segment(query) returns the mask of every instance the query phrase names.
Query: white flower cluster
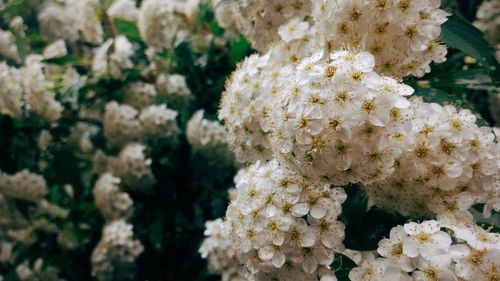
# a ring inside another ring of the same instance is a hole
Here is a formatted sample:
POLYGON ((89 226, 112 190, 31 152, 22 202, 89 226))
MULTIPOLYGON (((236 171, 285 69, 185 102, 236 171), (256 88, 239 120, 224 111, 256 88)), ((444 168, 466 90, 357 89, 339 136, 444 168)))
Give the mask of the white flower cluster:
POLYGON ((182 109, 186 107, 188 103, 191 98, 191 92, 186 83, 186 79, 184 76, 177 74, 168 74, 162 73, 157 76, 155 84, 158 92, 158 95, 165 99, 166 99, 168 105, 175 109, 182 109))
POLYGON ((328 58, 321 50, 301 60, 296 65, 272 64, 267 56, 254 55, 246 60, 233 75, 223 96, 219 115, 228 130, 228 140, 240 160, 256 161, 277 158, 281 164, 298 171, 315 180, 321 180, 336 185, 363 183, 374 204, 411 216, 466 210, 475 203, 486 204, 485 215, 489 215, 492 209, 499 210, 499 149, 491 128, 480 128, 475 124, 476 118, 469 110, 459 110, 450 105, 443 107, 436 104, 423 103, 421 99, 408 100, 406 96, 413 94, 413 89, 388 77, 380 76, 374 72, 375 58, 368 52, 333 51, 328 58), (402 200, 408 204, 398 204, 402 200))
POLYGON ((429 220, 420 224, 412 222, 401 226, 396 226, 391 230, 390 237, 380 241, 377 251, 381 257, 376 258, 373 254, 366 255, 349 274, 350 281, 372 281, 399 280, 430 281, 439 280, 443 281, 466 280, 497 280, 500 276, 500 234, 491 233, 478 226, 466 225, 461 223, 429 220))
POLYGON ((26 104, 29 106, 29 109, 48 120, 53 121, 58 120, 61 116, 63 108, 61 104, 55 99, 55 93, 50 89, 54 87, 54 82, 48 79, 46 71, 47 65, 41 61, 45 58, 40 55, 31 55, 26 58, 25 66, 21 68, 22 74, 22 83, 24 91, 26 104))
POLYGON ((328 52, 345 48, 371 52, 376 58, 375 69, 377 73, 400 78, 410 75, 421 76, 430 71, 429 63, 433 62, 445 62, 446 47, 437 43, 441 30, 441 24, 445 22, 448 14, 439 8, 441 1, 425 0, 421 1, 399 0, 390 1, 384 0, 368 1, 364 0, 344 1, 329 0, 313 1, 270 1, 254 0, 219 4, 218 16, 227 26, 236 25, 239 31, 251 41, 253 47, 262 51, 275 49, 275 56, 289 55, 287 59, 298 60, 308 55, 308 50, 322 49, 328 52))
POLYGON ((375 64, 374 57, 366 52, 355 53, 344 51, 332 53, 327 61, 323 60, 323 51, 317 53, 301 61, 294 71, 289 74, 283 84, 276 85, 280 99, 276 100, 277 106, 270 111, 269 116, 272 130, 270 136, 272 147, 282 163, 286 163, 315 179, 322 179, 337 185, 361 182, 372 182, 386 177, 393 172, 394 159, 402 152, 395 144, 391 136, 404 131, 408 124, 408 113, 410 104, 405 97, 413 93, 413 89, 390 78, 377 75, 373 70, 375 64))
POLYGON ((139 12, 138 19, 138 25, 142 38, 148 45, 157 49, 161 49, 175 44, 176 37, 178 34, 180 27, 183 23, 182 18, 175 13, 177 11, 176 1, 150 0, 146 0, 142 2, 139 12))
POLYGON ((165 104, 161 104, 157 105, 151 105, 143 110, 140 115, 139 118, 142 124, 144 132, 147 136, 154 138, 159 138, 173 136, 177 136, 180 131, 177 125, 176 119, 178 115, 178 112, 174 110, 168 109, 165 104))
POLYGON ((112 77, 118 78, 123 75, 123 71, 132 68, 133 64, 130 58, 134 52, 134 47, 125 36, 121 35, 115 38, 111 38, 97 48, 93 59, 92 68, 97 78, 110 75, 112 77))
POLYGON ((144 248, 141 243, 133 238, 133 226, 129 224, 123 219, 119 219, 109 223, 104 227, 101 240, 93 251, 91 259, 92 265, 92 275, 96 277, 98 281, 127 280, 132 280, 130 269, 133 269, 136 258, 143 252, 144 248))
POLYGON ((193 114, 193 115, 187 124, 186 131, 186 136, 193 149, 200 152, 208 157, 224 162, 232 162, 233 156, 228 146, 227 135, 225 128, 217 121, 211 121, 203 118, 204 112, 203 110, 199 110, 193 114))
POLYGON ((57 267, 49 266, 43 266, 43 259, 39 258, 34 262, 32 267, 29 266, 29 261, 27 260, 17 266, 15 271, 18 278, 22 281, 63 281, 65 280, 58 277, 59 271, 57 267))
POLYGON ((119 218, 127 218, 131 216, 133 212, 133 201, 127 193, 120 190, 120 185, 121 180, 110 173, 104 173, 99 178, 94 185, 93 194, 95 202, 101 213, 107 220, 111 220, 119 218))
POLYGON ((154 85, 148 83, 140 82, 135 82, 127 86, 125 90, 124 97, 124 103, 132 106, 137 109, 141 109, 146 107, 150 105, 155 99, 157 95, 157 92, 154 85))
POLYGON ((404 0, 389 1, 385 0, 368 1, 364 0, 344 1, 324 0, 315 2, 312 16, 322 40, 328 41, 328 47, 335 50, 346 47, 368 51, 376 57, 376 73, 397 77, 412 75, 419 77, 430 71, 429 64, 433 61, 440 63, 445 61, 446 47, 435 43, 441 32, 441 26, 447 19, 447 13, 443 10, 439 9, 441 1, 429 0, 416 1, 404 0))
POLYGON ((365 189, 374 203, 388 210, 397 211, 408 216, 417 217, 426 214, 451 214, 455 213, 460 216, 476 203, 481 203, 485 204, 484 214, 488 217, 492 209, 499 210, 500 206, 500 149, 499 144, 495 142, 495 136, 490 127, 478 127, 475 123, 476 117, 467 109, 457 110, 454 106, 448 105, 444 107, 433 103, 424 103, 421 98, 412 98, 413 117, 410 129, 398 136, 399 148, 404 152, 396 159, 394 174, 384 180, 371 185, 367 185, 365 189))
POLYGON ((226 221, 233 247, 241 262, 254 274, 261 272, 264 276, 277 274, 271 272, 280 269, 288 272, 291 268, 299 274, 325 274, 322 268, 327 267, 333 262, 335 252, 343 252, 344 225, 335 219, 341 212, 341 204, 346 200, 346 195, 343 189, 330 187, 329 185, 308 180, 295 173, 280 166, 277 161, 274 160, 262 165, 259 162, 239 172, 235 179, 236 191, 226 213, 226 221))
POLYGON ((158 137, 175 136, 180 132, 177 126, 176 119, 178 112, 173 110, 167 109, 165 105, 151 105, 142 110, 140 116, 138 111, 131 106, 126 104, 121 105, 114 101, 107 103, 106 105, 103 125, 106 138, 111 144, 118 145, 124 145, 130 142, 140 141, 147 137, 158 137))
POLYGON ((15 42, 15 38, 13 34, 9 31, 0 30, 0 55, 18 62, 20 61, 20 59, 17 47, 15 42))
MULTIPOLYGON (((240 64, 229 80, 222 98, 219 115, 228 132, 228 140, 240 163, 256 163, 235 178, 237 189, 226 214, 226 225, 238 258, 251 273, 246 278, 260 280, 316 280, 336 277, 323 272, 333 259, 332 253, 342 249, 343 229, 335 219, 341 211, 340 205, 345 199, 345 194, 328 195, 332 190, 328 185, 339 186, 360 182, 374 205, 412 217, 435 216, 472 223, 474 219, 468 210, 474 204, 484 204, 484 215, 489 216, 492 210, 500 211, 500 149, 491 128, 476 126, 476 116, 467 110, 423 102, 421 98, 408 98, 415 90, 388 76, 400 79, 410 75, 421 76, 430 71, 429 63, 445 61, 446 48, 436 43, 448 13, 439 9, 440 1, 411 1, 405 0, 383 1, 342 1, 325 0, 312 2, 313 9, 310 16, 293 16, 275 29, 259 27, 256 21, 245 26, 256 34, 277 33, 282 41, 267 45, 267 53, 252 55, 240 64), (321 220, 335 226, 336 232, 330 232, 325 244, 321 220), (333 204, 325 199, 340 198, 333 204)), ((383 280, 407 280, 407 271, 395 270, 384 263, 366 272, 354 273, 356 280, 370 280, 374 276, 383 280)), ((223 15, 229 23, 237 10, 248 8, 250 0, 220 4, 228 14, 223 15)), ((268 0, 257 14, 268 16, 276 11, 268 0)), ((446 280, 416 273, 413 280, 446 280)), ((428 248, 441 254, 439 245, 428 248)), ((253 40, 254 47, 266 50, 253 40)), ((368 264, 375 264, 373 256, 368 264)))
POLYGON ((144 153, 146 146, 136 143, 128 143, 122 150, 117 157, 111 160, 109 164, 110 166, 110 170, 115 175, 120 178, 124 186, 136 191, 149 191, 155 182, 155 178, 151 170, 151 159, 147 159, 144 153))
POLYGON ((45 180, 42 176, 32 173, 25 169, 13 175, 10 175, 0 172, 0 193, 8 197, 24 200, 31 201, 38 201, 42 199, 47 193, 47 185, 45 180))
POLYGON ((244 268, 236 257, 235 251, 232 248, 230 239, 226 230, 225 222, 221 219, 218 219, 214 221, 207 221, 205 224, 206 229, 204 233, 207 237, 203 242, 199 250, 202 258, 208 258, 208 267, 211 272, 222 274, 222 281, 246 281, 245 276, 246 272, 244 268))
POLYGON ((77 27, 82 34, 84 40, 90 43, 97 44, 101 44, 103 40, 103 36, 104 32, 101 24, 101 20, 99 17, 100 5, 99 0, 79 0, 72 3, 67 3, 70 5, 76 5, 75 7, 77 27))
POLYGON ((75 40, 79 39, 77 23, 78 25, 76 14, 77 14, 76 7, 78 0, 67 0, 62 3, 58 3, 50 1, 45 3, 42 7, 38 15, 38 20, 40 24, 40 33, 50 40, 64 39, 71 40, 75 40))
POLYGON ((287 22, 291 19, 296 17, 301 19, 307 16, 310 16, 313 4, 311 0, 273 0, 269 1, 255 0, 246 0, 227 3, 221 2, 215 7, 217 18, 222 24, 223 27, 228 27, 235 24, 239 32, 249 39, 255 49, 263 51, 267 49, 270 45, 279 41, 278 28, 287 22))
POLYGON ((258 160, 265 161, 272 158, 272 151, 270 146, 265 118, 269 112, 269 109, 272 104, 270 101, 273 96, 273 87, 276 80, 286 79, 286 73, 278 71, 272 74, 270 74, 273 69, 269 64, 269 56, 260 56, 256 54, 249 57, 242 63, 238 67, 226 84, 226 90, 223 94, 221 99, 219 115, 219 119, 223 120, 225 126, 228 131, 228 140, 239 162, 244 162, 253 163, 258 160))
POLYGON ((21 72, 17 68, 8 66, 5 62, 0 62, 0 113, 7 114, 14 118, 18 118, 21 117, 22 111, 23 102, 22 98, 23 89, 22 91, 21 72))

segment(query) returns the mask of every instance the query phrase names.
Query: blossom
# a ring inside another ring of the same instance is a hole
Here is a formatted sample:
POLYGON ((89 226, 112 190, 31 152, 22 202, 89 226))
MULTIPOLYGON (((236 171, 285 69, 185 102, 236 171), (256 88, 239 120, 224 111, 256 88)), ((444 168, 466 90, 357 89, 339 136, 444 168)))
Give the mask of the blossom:
POLYGON ((129 224, 123 219, 118 219, 106 224, 103 230, 101 239, 92 253, 91 259, 92 267, 92 275, 96 277, 99 281, 113 280, 113 278, 121 278, 130 277, 131 271, 134 267, 134 263, 137 257, 143 252, 144 248, 140 241, 133 238, 133 226, 129 224))
POLYGON ((235 179, 236 189, 226 214, 226 222, 233 248, 240 259, 252 273, 268 272, 270 267, 274 270, 292 267, 309 274, 314 274, 322 266, 328 266, 333 260, 333 253, 344 249, 342 244, 344 225, 335 219, 340 213, 340 205, 346 198, 344 191, 339 188, 331 190, 329 186, 322 183, 303 179, 293 171, 280 166, 275 159, 265 164, 257 163, 239 172, 235 179), (327 213, 323 214, 324 208, 328 208, 327 213), (313 207, 309 208, 314 200, 313 207))
POLYGON ((18 172, 13 175, 10 175, 0 172, 0 193, 4 194, 5 196, 17 199, 25 200, 30 201, 37 201, 43 198, 48 192, 47 188, 47 184, 44 178, 40 175, 31 172, 26 169, 18 172))

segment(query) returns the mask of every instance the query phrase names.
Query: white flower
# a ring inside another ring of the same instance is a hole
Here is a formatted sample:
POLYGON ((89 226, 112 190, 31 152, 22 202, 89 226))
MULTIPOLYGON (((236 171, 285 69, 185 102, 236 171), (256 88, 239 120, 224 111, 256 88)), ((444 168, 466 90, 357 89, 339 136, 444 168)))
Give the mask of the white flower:
POLYGON ((306 33, 309 28, 309 23, 307 22, 301 21, 300 18, 294 18, 284 25, 278 28, 278 33, 285 42, 289 42, 289 41, 302 38, 306 33))
POLYGON ((404 225, 404 229, 407 234, 409 234, 409 238, 403 241, 403 253, 412 258, 418 257, 420 255, 426 259, 430 259, 434 265, 441 266, 446 265, 450 263, 451 257, 448 252, 452 242, 450 236, 446 233, 440 230, 439 222, 432 220, 430 221, 426 221, 421 224, 412 222, 404 225))
POLYGON ((394 260, 398 263, 402 270, 406 272, 412 271, 415 267, 410 259, 411 258, 404 254, 404 242, 408 239, 408 235, 402 226, 398 226, 391 229, 390 235, 390 239, 383 239, 379 242, 379 246, 377 250, 380 255, 384 257, 389 259, 394 260))

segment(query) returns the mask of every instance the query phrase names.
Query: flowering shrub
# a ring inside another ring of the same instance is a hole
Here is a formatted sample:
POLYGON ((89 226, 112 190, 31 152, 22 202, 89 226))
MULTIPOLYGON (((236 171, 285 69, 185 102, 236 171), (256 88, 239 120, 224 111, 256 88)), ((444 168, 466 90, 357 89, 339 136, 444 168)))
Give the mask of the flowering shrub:
POLYGON ((499 116, 499 7, 495 1, 384 0, 167 0, 0 0, 0 165, 0 281, 92 280, 105 281, 142 280, 319 280, 324 281, 347 280, 499 280, 500 276, 500 171, 499 116))

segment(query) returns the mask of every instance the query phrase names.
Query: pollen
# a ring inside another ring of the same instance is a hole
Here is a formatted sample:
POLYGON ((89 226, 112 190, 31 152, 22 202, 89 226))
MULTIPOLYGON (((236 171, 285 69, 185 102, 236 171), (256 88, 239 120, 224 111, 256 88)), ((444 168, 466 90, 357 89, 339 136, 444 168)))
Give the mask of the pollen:
POLYGON ((305 128, 307 126, 308 122, 307 118, 303 117, 300 119, 300 128, 305 128))
POLYGON ((279 230, 278 224, 274 221, 271 221, 267 226, 268 230, 272 231, 270 232, 275 232, 279 230))
POLYGON ((387 0, 377 0, 376 7, 376 8, 381 9, 385 9, 387 6, 387 0))
POLYGON ((350 16, 351 20, 356 21, 358 21, 360 18, 362 14, 361 13, 358 9, 353 9, 350 14, 350 16))
POLYGON ((414 150, 414 153, 416 157, 422 159, 427 157, 428 155, 429 150, 425 145, 421 144, 414 150))
POLYGON ((329 124, 332 129, 337 130, 341 127, 342 123, 343 122, 339 119, 337 118, 333 118, 329 120, 329 124))
POLYGON ((348 96, 349 96, 347 92, 341 92, 336 95, 335 100, 336 102, 342 104, 346 102, 348 98, 348 96))
POLYGON ((378 24, 375 26, 375 31, 380 34, 382 34, 386 32, 387 30, 387 28, 389 24, 387 21, 386 23, 378 24))
POLYGON ((427 279, 431 281, 435 281, 439 280, 439 276, 437 270, 432 268, 430 268, 426 270, 425 269, 424 273, 427 279))
POLYGON ((408 38, 413 39, 418 33, 416 27, 417 26, 411 26, 406 30, 405 34, 408 38))
POLYGON ((377 134, 377 130, 378 131, 376 127, 372 126, 368 126, 364 128, 363 133, 367 135, 369 137, 370 137, 377 134))
POLYGON ((398 257, 402 256, 403 252, 403 244, 401 243, 396 243, 398 244, 394 244, 392 248, 391 253, 393 256, 398 257))
POLYGON ((330 78, 334 76, 336 72, 337 68, 334 66, 327 66, 325 69, 325 73, 326 77, 330 78))
POLYGON ((404 0, 399 2, 398 7, 402 12, 406 12, 410 7, 410 1, 408 0, 404 0))
POLYGON ((366 113, 370 113, 374 111, 376 107, 375 102, 372 100, 368 101, 365 101, 362 106, 362 108, 366 113))
POLYGON ((360 81, 362 78, 362 73, 358 71, 355 71, 351 73, 351 78, 356 81, 360 81))
POLYGON ((450 123, 451 127, 457 131, 459 131, 463 130, 464 126, 463 123, 459 120, 451 120, 450 123))
POLYGON ((320 104, 322 103, 320 98, 319 95, 320 94, 315 94, 311 95, 311 96, 309 100, 310 103, 316 104, 320 104))
POLYGON ((348 151, 348 145, 339 140, 338 140, 335 146, 336 151, 338 155, 342 155, 347 153, 348 151))
POLYGON ((452 152, 455 147, 456 146, 452 143, 447 142, 446 139, 442 139, 440 144, 441 148, 442 151, 448 155, 451 155, 452 152))
POLYGON ((345 23, 340 23, 338 26, 337 30, 340 34, 344 34, 344 35, 348 33, 349 29, 347 24, 345 23))
POLYGON ((420 234, 416 235, 416 239, 421 243, 423 244, 424 243, 430 242, 432 239, 430 235, 426 233, 418 233, 420 234))
POLYGON ((396 121, 400 120, 401 118, 401 113, 400 109, 396 108, 392 108, 390 112, 391 120, 396 121))

